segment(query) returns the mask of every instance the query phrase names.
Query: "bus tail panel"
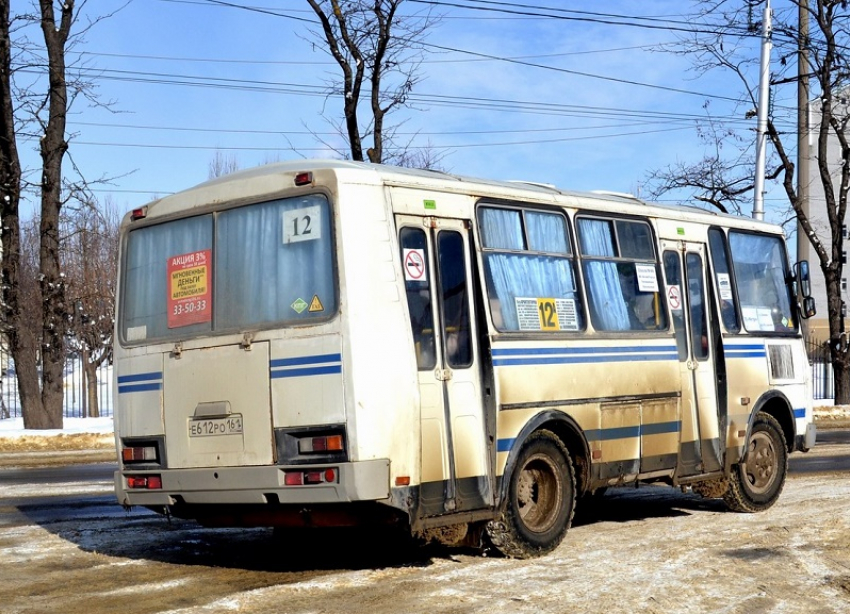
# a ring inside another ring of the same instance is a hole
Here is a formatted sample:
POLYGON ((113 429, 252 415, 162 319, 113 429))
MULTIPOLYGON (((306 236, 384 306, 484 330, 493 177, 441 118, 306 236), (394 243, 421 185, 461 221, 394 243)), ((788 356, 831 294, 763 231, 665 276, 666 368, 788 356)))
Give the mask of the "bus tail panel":
POLYGON ((268 465, 273 463, 273 443, 269 385, 269 343, 254 343, 249 348, 235 345, 172 353, 164 357, 164 407, 166 456, 169 469, 188 468, 268 465))

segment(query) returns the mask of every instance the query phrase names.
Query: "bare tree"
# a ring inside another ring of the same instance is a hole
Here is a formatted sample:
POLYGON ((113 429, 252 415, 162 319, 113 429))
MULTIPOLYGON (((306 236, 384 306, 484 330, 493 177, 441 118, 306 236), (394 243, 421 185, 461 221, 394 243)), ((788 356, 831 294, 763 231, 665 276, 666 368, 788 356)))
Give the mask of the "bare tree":
POLYGON ((63 239, 62 254, 63 270, 66 276, 66 296, 69 304, 73 305, 73 316, 70 321, 67 338, 70 346, 79 356, 82 364, 86 393, 83 399, 84 416, 99 417, 99 406, 97 372, 100 366, 111 362, 114 321, 115 290, 118 255, 120 216, 111 200, 99 206, 94 202, 91 206, 74 212, 64 220, 63 225, 66 233, 63 239))
POLYGON ((405 0, 307 0, 321 22, 321 32, 314 31, 313 36, 335 60, 341 70, 342 79, 333 81, 332 93, 341 96, 343 107, 343 121, 337 127, 347 140, 348 148, 342 155, 358 161, 368 160, 375 163, 397 163, 411 160, 406 148, 394 144, 397 127, 387 125, 387 116, 395 110, 408 105, 410 93, 420 79, 418 71, 421 63, 424 34, 438 22, 429 12, 403 15, 400 10, 405 0), (361 105, 369 105, 365 120, 361 116, 361 105), (371 136, 371 146, 363 145, 371 136), (368 102, 360 100, 366 95, 368 102))
POLYGON ((211 179, 223 176, 239 170, 239 164, 237 158, 231 154, 224 154, 218 149, 210 162, 208 169, 208 178, 211 179))
POLYGON ((74 100, 79 96, 96 102, 91 82, 79 77, 80 72, 67 63, 68 53, 91 27, 108 15, 81 24, 80 18, 87 0, 31 0, 29 12, 10 13, 10 0, 0 0, 0 161, 0 214, 2 218, 2 250, 3 327, 13 358, 26 429, 57 428, 62 426, 63 380, 66 346, 65 340, 70 311, 60 257, 60 213, 69 200, 86 198, 86 180, 72 181, 62 172, 68 154, 70 136, 67 132, 67 116, 74 100), (20 203, 26 189, 40 202, 38 241, 38 295, 36 312, 40 323, 36 332, 24 324, 32 313, 22 292, 22 253, 20 203), (28 139, 39 143, 40 166, 36 169, 22 170, 17 139, 28 139), (41 34, 37 40, 30 38, 35 27, 41 34), (30 183, 28 175, 38 178, 30 183))
MULTIPOLYGON (((799 228, 811 244, 826 283, 829 343, 835 378, 835 403, 850 404, 850 345, 843 329, 841 289, 847 197, 850 187, 850 143, 847 132, 850 110, 847 87, 850 77, 850 13, 845 0, 791 1, 785 10, 773 12, 773 21, 774 69, 771 78, 773 100, 795 98, 794 92, 782 95, 781 87, 796 87, 801 77, 796 72, 798 56, 805 60, 807 67, 801 74, 816 88, 816 113, 812 113, 817 187, 823 191, 824 207, 816 207, 827 219, 822 223, 798 192, 795 161, 797 132, 794 128, 796 109, 773 111, 767 122, 767 137, 773 149, 768 175, 780 183, 788 201, 788 211, 796 218, 799 228), (798 18, 801 7, 808 16, 809 26, 802 31, 798 18)), ((749 110, 757 106, 757 55, 735 43, 745 36, 757 36, 761 28, 759 18, 762 2, 755 0, 714 0, 698 4, 700 15, 713 25, 682 43, 676 52, 687 53, 699 73, 721 69, 735 75, 742 85, 741 108, 749 110)), ((741 203, 740 195, 753 188, 746 176, 753 163, 748 150, 746 158, 741 158, 741 150, 732 148, 721 155, 709 155, 700 163, 656 172, 654 193, 678 187, 688 187, 709 195, 721 195, 720 201, 741 203)), ((742 138, 752 139, 751 126, 742 138)))

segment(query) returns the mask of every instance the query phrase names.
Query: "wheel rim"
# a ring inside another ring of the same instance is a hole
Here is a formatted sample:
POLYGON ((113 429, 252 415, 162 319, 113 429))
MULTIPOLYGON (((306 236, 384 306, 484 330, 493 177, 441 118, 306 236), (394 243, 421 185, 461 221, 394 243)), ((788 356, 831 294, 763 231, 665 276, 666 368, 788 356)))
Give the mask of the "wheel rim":
POLYGON ((752 492, 756 494, 765 494, 773 484, 778 474, 778 458, 773 440, 767 433, 757 432, 752 435, 749 448, 744 467, 744 475, 752 492))
POLYGON ((550 529, 556 522, 562 505, 563 493, 560 473, 554 462, 547 455, 537 454, 528 459, 519 474, 516 489, 516 498, 519 515, 524 525, 531 531, 541 533, 550 529))

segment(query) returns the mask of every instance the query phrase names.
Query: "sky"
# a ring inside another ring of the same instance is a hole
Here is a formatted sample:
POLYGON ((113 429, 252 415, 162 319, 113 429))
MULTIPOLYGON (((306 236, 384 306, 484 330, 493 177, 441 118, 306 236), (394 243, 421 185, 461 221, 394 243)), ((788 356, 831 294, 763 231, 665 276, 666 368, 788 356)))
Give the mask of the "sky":
MULTIPOLYGON (((442 157, 441 168, 454 173, 485 178, 545 182, 570 190, 604 190, 644 195, 650 171, 702 157, 705 147, 695 129, 710 114, 754 130, 756 120, 743 118, 747 108, 729 101, 742 95, 741 84, 728 74, 700 76, 692 70, 690 58, 658 51, 659 46, 680 39, 693 17, 695 4, 673 0, 611 0, 604 2, 540 0, 492 2, 457 0, 430 3, 410 0, 405 11, 433 11, 441 20, 427 35, 420 80, 413 92, 413 107, 390 116, 413 147, 427 147, 442 157)), ((305 0, 90 0, 85 6, 85 20, 108 15, 93 26, 72 53, 94 83, 100 105, 77 99, 70 118, 71 160, 89 181, 110 179, 94 188, 97 199, 110 200, 122 211, 208 180, 211 160, 218 154, 245 168, 280 160, 340 157, 328 144, 343 144, 328 119, 342 117, 341 99, 325 95, 327 84, 338 76, 338 68, 310 34, 316 20, 305 0)), ((38 161, 32 141, 20 144, 25 165, 33 169, 38 161)), ((730 40, 759 56, 759 38, 730 40)), ((12 0, 12 11, 24 9, 32 0, 12 0)))

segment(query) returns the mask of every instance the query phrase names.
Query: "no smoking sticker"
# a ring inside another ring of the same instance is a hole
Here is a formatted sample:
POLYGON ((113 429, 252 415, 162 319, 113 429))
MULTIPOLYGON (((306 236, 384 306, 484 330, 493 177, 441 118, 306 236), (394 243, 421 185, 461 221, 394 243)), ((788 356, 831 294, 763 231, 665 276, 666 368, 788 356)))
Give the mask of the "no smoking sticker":
POLYGON ((427 281, 424 249, 411 249, 405 248, 403 251, 403 262, 405 281, 427 281))
POLYGON ((681 291, 679 285, 672 285, 667 287, 667 295, 668 301, 670 305, 671 310, 678 311, 682 309, 681 291))

